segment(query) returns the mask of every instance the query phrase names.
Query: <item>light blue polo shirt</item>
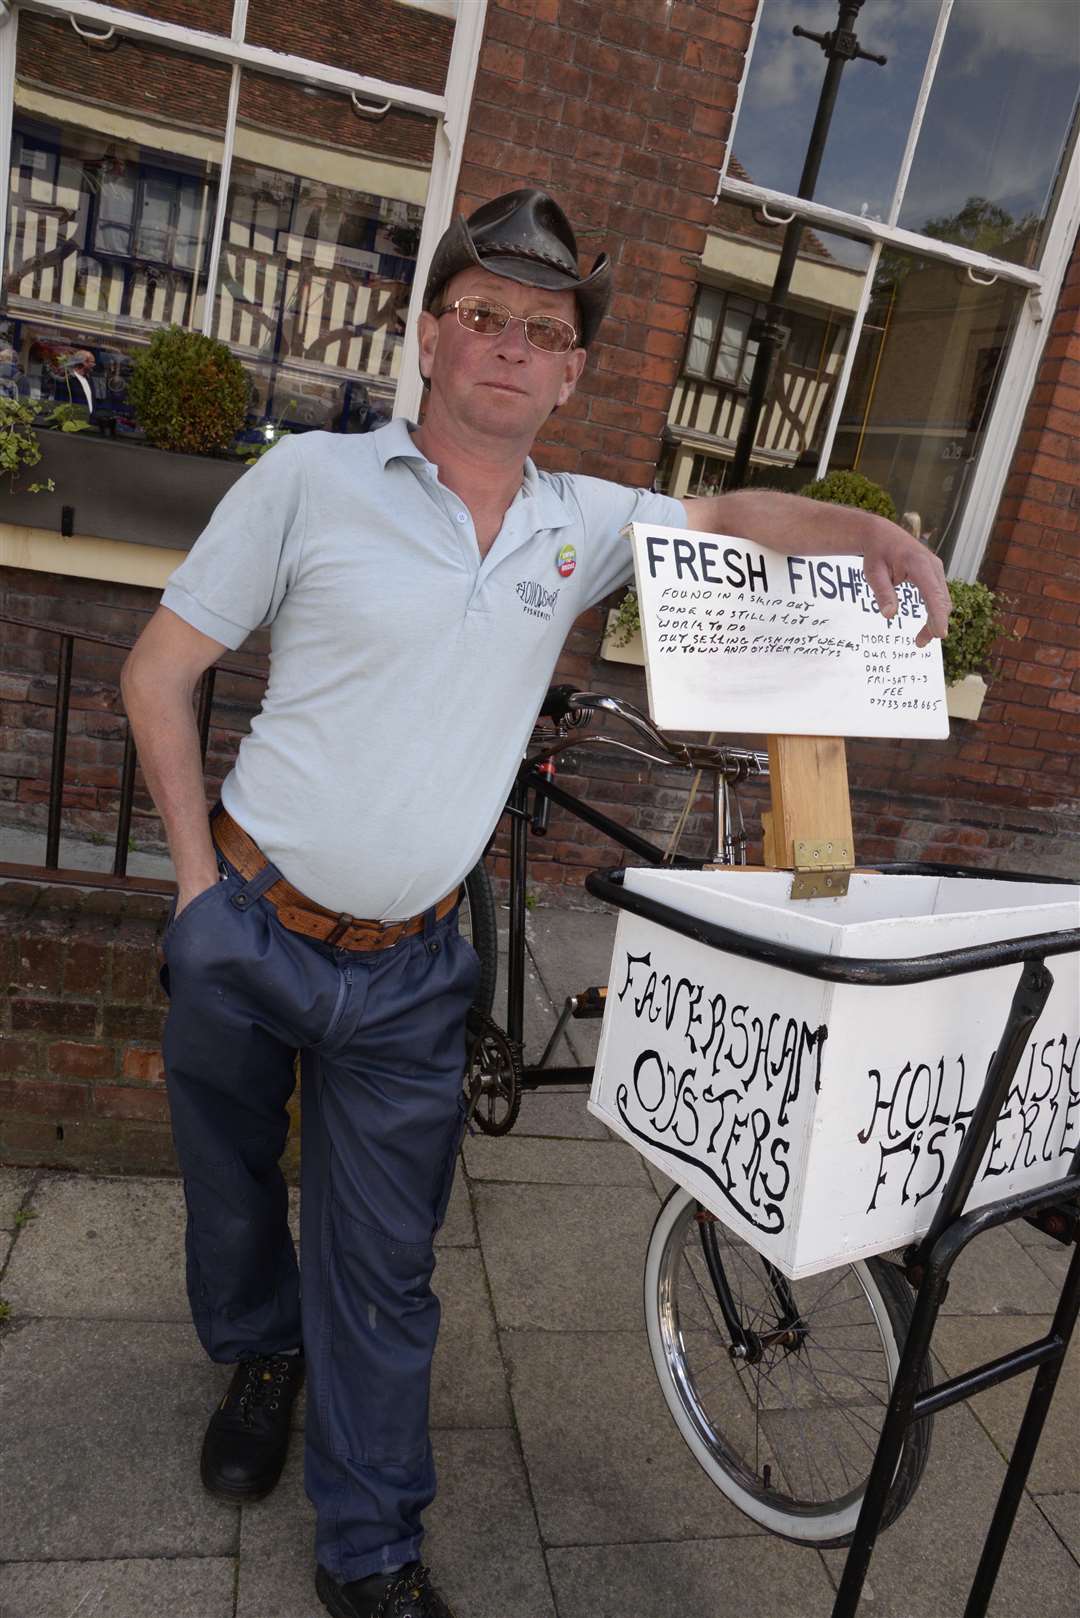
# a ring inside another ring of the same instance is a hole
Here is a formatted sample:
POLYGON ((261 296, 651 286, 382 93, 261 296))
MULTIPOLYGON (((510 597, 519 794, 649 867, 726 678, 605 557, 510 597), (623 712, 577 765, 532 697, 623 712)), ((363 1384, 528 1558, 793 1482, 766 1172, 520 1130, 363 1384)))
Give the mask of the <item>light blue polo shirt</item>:
POLYGON ((480 857, 502 809, 566 636, 577 616, 632 575, 630 547, 620 530, 631 520, 685 527, 684 507, 670 498, 587 477, 544 473, 526 460, 524 481, 487 556, 481 561, 470 514, 412 442, 407 422, 398 419, 369 435, 312 432, 284 439, 235 484, 164 591, 163 604, 198 629, 234 650, 258 626, 271 626, 270 674, 262 705, 221 792, 227 809, 296 888, 327 908, 364 918, 393 920, 419 913, 450 891, 480 857))

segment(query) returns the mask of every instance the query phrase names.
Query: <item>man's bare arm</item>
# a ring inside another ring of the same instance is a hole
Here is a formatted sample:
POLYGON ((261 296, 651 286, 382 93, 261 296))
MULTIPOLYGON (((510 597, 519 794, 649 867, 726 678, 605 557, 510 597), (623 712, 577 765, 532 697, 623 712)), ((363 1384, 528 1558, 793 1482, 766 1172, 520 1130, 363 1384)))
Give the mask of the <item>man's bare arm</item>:
POLYGON ((865 575, 884 617, 893 618, 898 607, 894 586, 907 580, 919 590, 927 607, 927 622, 915 640, 920 646, 946 634, 951 605, 942 565, 937 556, 895 523, 870 512, 773 491, 746 489, 723 495, 684 501, 688 526, 691 530, 733 535, 782 553, 811 555, 852 554, 862 555, 865 575))
POLYGON ((203 770, 192 698, 200 675, 224 653, 226 647, 197 630, 167 608, 159 606, 130 652, 121 673, 121 689, 146 782, 164 823, 179 885, 177 912, 219 878, 216 857, 208 828, 203 770))

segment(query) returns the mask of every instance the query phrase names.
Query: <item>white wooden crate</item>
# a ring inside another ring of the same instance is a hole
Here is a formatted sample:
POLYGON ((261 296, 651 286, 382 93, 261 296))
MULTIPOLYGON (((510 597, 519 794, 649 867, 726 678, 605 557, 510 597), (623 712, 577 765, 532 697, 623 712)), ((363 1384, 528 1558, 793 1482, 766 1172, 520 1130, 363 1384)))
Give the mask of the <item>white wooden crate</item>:
MULTIPOLYGON (((834 984, 722 952, 624 911, 619 919, 590 1110, 793 1279, 906 1244, 927 1229, 1005 1024, 1021 965, 1012 965, 900 987, 834 984)), ((837 956, 882 959, 916 956, 1080 926, 1080 886, 929 876, 854 875, 846 898, 790 902, 790 872, 694 872, 642 869, 626 872, 626 889, 750 936, 837 956)), ((968 1208, 1063 1177, 1080 1138, 1080 956, 1074 952, 1048 960, 1055 984, 1017 1069, 1005 1107, 968 1199, 968 1208)))

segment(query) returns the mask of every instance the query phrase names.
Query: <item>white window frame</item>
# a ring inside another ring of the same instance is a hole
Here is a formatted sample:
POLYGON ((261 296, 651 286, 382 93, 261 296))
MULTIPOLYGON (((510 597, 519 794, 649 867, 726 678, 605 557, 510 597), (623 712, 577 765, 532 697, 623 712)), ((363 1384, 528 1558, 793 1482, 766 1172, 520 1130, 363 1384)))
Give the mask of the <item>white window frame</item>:
POLYGON ((232 73, 220 168, 217 206, 206 284, 204 331, 211 332, 235 141, 241 70, 246 67, 335 92, 349 92, 368 104, 385 103, 429 115, 434 121, 434 143, 416 268, 409 306, 393 414, 416 417, 421 397, 416 329, 425 281, 435 245, 450 221, 463 152, 467 121, 486 15, 487 0, 475 0, 458 7, 444 91, 442 96, 245 42, 248 0, 235 0, 229 36, 213 34, 88 0, 0 0, 0 173, 4 178, 4 206, 0 208, 0 266, 6 262, 7 190, 9 184, 17 42, 18 12, 24 10, 79 23, 82 28, 103 33, 109 30, 230 65, 232 73))
POLYGON ((1038 271, 900 228, 896 225, 955 0, 942 0, 887 220, 877 221, 730 176, 729 168, 765 0, 761 0, 756 15, 716 194, 779 215, 795 215, 811 226, 869 243, 872 250, 835 393, 819 460, 818 477, 826 474, 870 298, 872 282, 882 246, 886 245, 963 268, 972 279, 1009 281, 1025 292, 961 517, 961 523, 949 565, 950 576, 971 582, 978 575, 1027 409, 1050 326, 1046 313, 1055 309, 1080 225, 1080 138, 1075 137, 1058 188, 1057 203, 1046 237, 1038 271))

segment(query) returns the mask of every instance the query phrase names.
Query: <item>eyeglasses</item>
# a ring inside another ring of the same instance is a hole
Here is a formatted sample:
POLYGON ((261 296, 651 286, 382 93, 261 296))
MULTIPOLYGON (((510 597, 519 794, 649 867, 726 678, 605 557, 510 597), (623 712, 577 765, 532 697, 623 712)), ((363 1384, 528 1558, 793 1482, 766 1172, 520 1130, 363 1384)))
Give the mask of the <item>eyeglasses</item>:
POLYGON ((459 324, 466 330, 478 335, 491 336, 501 334, 512 320, 521 320, 524 326, 526 340, 532 346, 546 353, 566 353, 578 342, 578 335, 574 326, 566 321, 547 315, 514 316, 509 309, 498 303, 479 296, 465 296, 437 311, 437 319, 448 312, 455 312, 459 324))

